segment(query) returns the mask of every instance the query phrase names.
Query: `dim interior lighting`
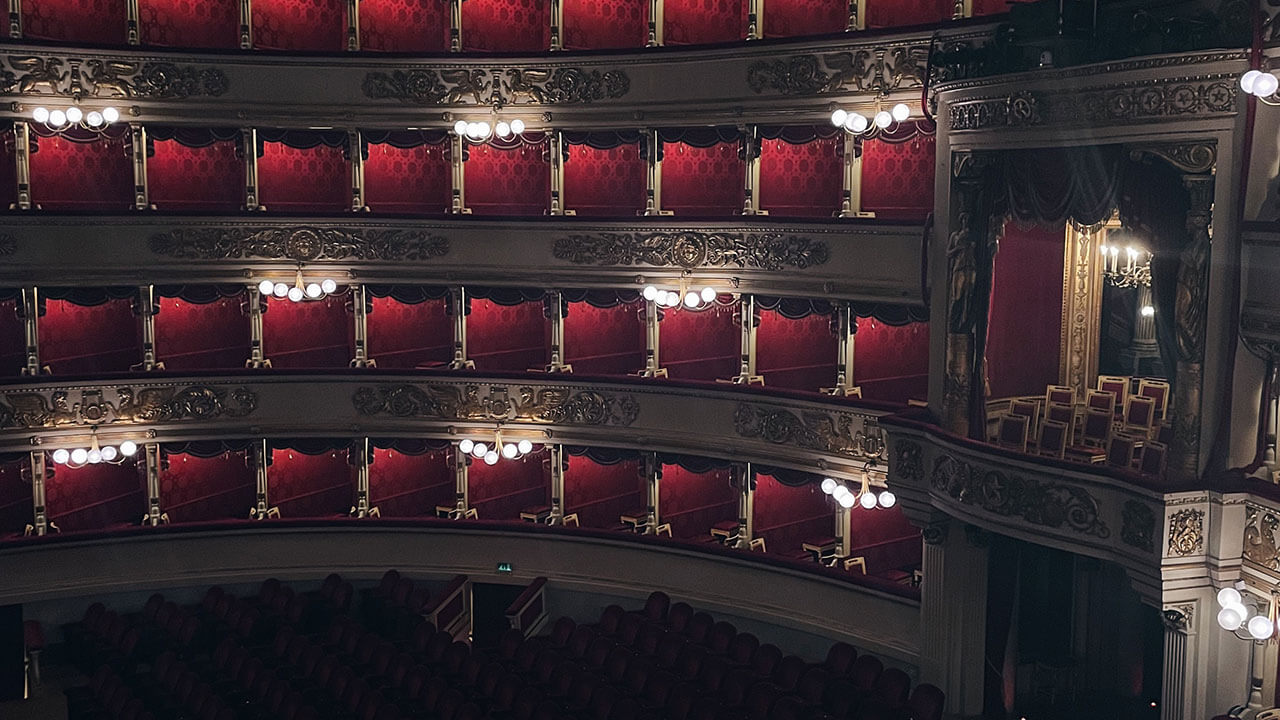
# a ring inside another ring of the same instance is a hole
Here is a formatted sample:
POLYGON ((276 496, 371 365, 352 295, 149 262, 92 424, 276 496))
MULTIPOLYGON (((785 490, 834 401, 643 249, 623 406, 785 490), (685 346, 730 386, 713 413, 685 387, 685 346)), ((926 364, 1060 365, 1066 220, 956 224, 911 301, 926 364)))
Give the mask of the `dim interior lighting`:
POLYGON ((849 113, 844 124, 845 129, 854 133, 861 133, 866 131, 870 126, 870 121, 864 116, 857 112, 849 113))
POLYGON ((335 293, 338 287, 336 281, 330 278, 324 278, 320 284, 321 288, 324 293, 329 294, 335 293))
POLYGON ((888 128, 893 123, 894 119, 892 115, 889 112, 881 110, 875 114, 873 121, 877 128, 884 129, 888 128))
POLYGON ((289 289, 288 285, 282 282, 278 282, 273 285, 272 293, 275 297, 282 298, 287 296, 289 289))
POLYGON ((1150 264, 1152 257, 1150 252, 1140 247, 1130 245, 1123 248, 1114 243, 1103 243, 1100 247, 1103 263, 1104 278, 1115 287, 1123 288, 1134 287, 1149 287, 1151 282, 1151 273, 1150 264))
POLYGON ((115 123, 119 118, 119 112, 114 107, 108 106, 102 110, 102 114, 105 121, 109 123, 115 123))
POLYGON ((1275 625, 1268 617, 1261 615, 1256 615, 1248 620, 1247 625, 1247 629, 1251 637, 1256 640, 1266 640, 1270 638, 1275 630, 1275 625))
POLYGON ((876 496, 870 493, 865 493, 859 499, 859 503, 863 509, 874 509, 877 504, 876 496))
POLYGON ((512 133, 510 125, 504 121, 499 121, 495 126, 495 131, 499 138, 508 138, 512 133))
POLYGON ((1280 87, 1280 80, 1272 73, 1254 69, 1246 72, 1240 77, 1239 84, 1244 92, 1258 98, 1267 104, 1277 104, 1272 98, 1280 87))
POLYGON ((484 462, 488 465, 495 465, 499 461, 499 457, 497 453, 491 450, 485 454, 483 458, 484 462))
POLYGON ((498 120, 492 125, 486 121, 471 121, 459 120, 454 123, 453 128, 455 134, 461 136, 474 143, 481 143, 494 137, 505 139, 521 135, 524 131, 526 126, 523 120, 516 118, 510 121, 498 120))
POLYGON ((41 106, 35 108, 32 113, 32 119, 39 123, 47 123, 51 114, 47 108, 41 106))
POLYGON ((1223 606, 1238 604, 1242 603, 1242 597, 1238 590, 1229 586, 1221 589, 1216 596, 1218 603, 1223 606))
POLYGON ((64 448, 59 448, 52 452, 52 459, 55 464, 66 464, 70 458, 70 452, 64 448))
POLYGON ((287 298, 293 302, 301 302, 305 300, 317 300, 335 292, 338 288, 337 282, 330 278, 325 278, 318 282, 314 281, 308 282, 304 280, 301 267, 296 272, 293 286, 283 282, 266 279, 260 281, 256 287, 261 295, 269 295, 279 298, 287 298))
POLYGON ((719 296, 719 292, 714 287, 706 286, 699 289, 689 287, 689 277, 682 275, 677 289, 671 290, 660 288, 654 285, 645 286, 641 294, 646 301, 655 303, 658 307, 667 308, 676 308, 682 305, 691 310, 703 309, 714 303, 719 296))
POLYGON ((323 293, 321 286, 317 283, 312 282, 307 285, 305 289, 306 296, 313 299, 320 297, 323 293))
POLYGON ((1234 606, 1221 608, 1217 616, 1217 622, 1224 630, 1233 631, 1238 629, 1244 621, 1243 614, 1234 606))
POLYGON ((880 493, 877 497, 877 501, 880 506, 886 508, 892 508, 896 503, 896 495, 890 491, 887 490, 880 493))
POLYGON ((715 300, 718 294, 712 287, 704 287, 699 294, 703 303, 710 303, 715 300))
POLYGON ((304 292, 301 288, 293 287, 288 290, 287 296, 290 301, 297 302, 301 302, 304 298, 304 292))
POLYGON ((458 120, 454 125, 454 131, 457 135, 461 136, 467 134, 468 123, 462 120, 458 120))
POLYGON ((533 446, 532 442, 526 439, 523 439, 517 445, 518 452, 522 454, 527 454, 532 452, 533 446))
POLYGON ((512 132, 515 134, 522 134, 526 128, 525 122, 518 118, 512 120, 510 124, 512 132))
POLYGON ((507 443, 502 446, 502 457, 509 459, 514 459, 519 454, 517 447, 514 443, 507 443))
POLYGON ((845 491, 847 492, 835 499, 842 508, 849 509, 855 505, 856 500, 852 493, 845 491))
POLYGON ((482 460, 489 465, 496 464, 500 459, 516 460, 534 451, 534 445, 530 440, 524 439, 517 441, 503 441, 500 427, 494 431, 493 444, 468 438, 461 439, 458 443, 458 448, 461 453, 468 454, 477 459, 482 460))
POLYGON ((1150 305, 1144 305, 1141 309, 1141 315, 1144 317, 1153 317, 1155 313, 1154 307, 1150 305))
POLYGON ((61 128, 67 124, 67 118, 65 112, 61 110, 54 110, 49 113, 48 120, 48 125, 54 128, 61 128))
POLYGON ((911 107, 905 103, 897 103, 887 110, 880 104, 882 99, 876 101, 875 111, 868 116, 856 111, 837 108, 832 111, 830 119, 834 126, 841 127, 849 133, 856 134, 888 130, 897 124, 903 123, 909 120, 911 115, 911 107))
POLYGON ((96 128, 102 126, 105 122, 103 115, 97 111, 91 111, 86 116, 86 123, 92 128, 96 128))
POLYGON ((472 451, 471 451, 474 456, 478 458, 483 457, 487 453, 488 449, 487 445, 481 442, 479 443, 474 443, 472 451))
POLYGON ((1273 608, 1263 599, 1244 595, 1240 590, 1244 588, 1244 582, 1238 581, 1235 585, 1222 588, 1215 596, 1220 608, 1215 618, 1221 628, 1236 635, 1239 639, 1261 642, 1269 640, 1276 632, 1277 626, 1273 608))
POLYGON ((135 455, 138 449, 136 443, 130 440, 126 440, 120 444, 119 449, 124 456, 129 457, 135 455))
POLYGON ((67 121, 73 124, 80 123, 83 118, 83 112, 77 107, 74 106, 67 109, 65 113, 67 121))
POLYGON ((258 286, 259 292, 263 295, 270 295, 274 294, 274 288, 275 284, 269 280, 262 280, 258 286))

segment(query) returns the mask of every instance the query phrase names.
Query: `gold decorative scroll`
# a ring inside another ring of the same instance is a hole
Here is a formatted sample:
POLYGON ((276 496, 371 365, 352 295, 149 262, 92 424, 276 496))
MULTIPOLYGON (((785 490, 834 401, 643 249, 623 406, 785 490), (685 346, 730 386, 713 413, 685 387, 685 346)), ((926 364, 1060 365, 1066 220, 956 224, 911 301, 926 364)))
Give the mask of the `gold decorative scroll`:
POLYGON ((1078 227, 1068 223, 1066 234, 1063 281, 1059 375, 1059 382, 1074 389, 1078 397, 1083 397, 1086 390, 1093 387, 1098 371, 1102 290, 1101 266, 1097 251, 1100 229, 1078 227))

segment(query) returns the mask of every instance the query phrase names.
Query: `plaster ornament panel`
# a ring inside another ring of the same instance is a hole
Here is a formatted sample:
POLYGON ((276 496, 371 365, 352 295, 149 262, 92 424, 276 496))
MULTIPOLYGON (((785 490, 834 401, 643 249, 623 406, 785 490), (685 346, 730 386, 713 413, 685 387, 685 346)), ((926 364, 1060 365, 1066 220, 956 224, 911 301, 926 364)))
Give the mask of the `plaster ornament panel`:
POLYGON ((928 43, 907 46, 862 48, 845 52, 797 55, 784 59, 762 60, 752 63, 747 69, 747 84, 755 93, 762 93, 767 90, 785 95, 812 95, 853 91, 883 93, 903 88, 923 87, 928 69, 930 47, 928 43))
POLYGON ((910 482, 917 482, 922 481, 924 476, 923 451, 919 443, 909 440, 900 440, 893 441, 893 448, 891 469, 895 478, 910 482))
POLYGON ((77 97, 178 99, 203 96, 219 97, 229 91, 230 83, 225 73, 218 68, 183 65, 167 62, 149 62, 127 59, 110 59, 45 56, 17 56, 9 55, 0 64, 0 93, 22 95, 43 94, 77 97))
POLYGON ((1040 113, 1040 101, 1036 95, 1028 91, 1018 91, 1006 97, 956 102, 949 105, 949 127, 952 131, 975 130, 996 127, 1018 127, 1039 125, 1042 121, 1040 113))
POLYGON ((772 444, 793 446, 804 449, 833 453, 850 457, 871 459, 882 457, 884 448, 880 433, 873 431, 872 419, 850 413, 838 412, 803 411, 798 414, 786 409, 772 408, 739 402, 734 414, 734 430, 740 437, 758 439, 772 444))
POLYGON ((632 265, 693 268, 730 266, 776 271, 789 267, 803 269, 824 264, 830 259, 830 249, 825 242, 797 236, 777 233, 709 233, 687 231, 648 233, 601 233, 590 235, 571 235, 555 239, 553 250, 554 257, 574 264, 627 266, 632 265))
POLYGON ((103 389, 79 389, 79 402, 72 402, 70 390, 7 392, 0 403, 0 428, 45 428, 74 425, 93 425, 119 423, 130 424, 245 417, 257 408, 257 394, 247 388, 239 387, 230 391, 220 388, 198 385, 184 387, 175 385, 143 388, 117 387, 115 401, 105 399, 103 389))
POLYGON ((342 229, 310 226, 267 228, 242 228, 234 227, 210 227, 181 228, 154 235, 149 240, 150 250, 155 254, 184 259, 213 260, 235 258, 289 259, 300 262, 319 260, 345 260, 419 261, 447 255, 450 249, 450 242, 447 238, 421 231, 394 229, 342 229))
POLYGON ((0 234, 0 256, 6 256, 16 254, 16 240, 12 235, 4 234, 0 234))
POLYGON ((1245 520, 1243 536, 1243 555, 1245 559, 1269 569, 1280 571, 1280 548, 1277 543, 1277 529, 1280 525, 1280 515, 1274 511, 1247 503, 1245 511, 1245 520))
POLYGON ((1172 556, 1185 556, 1199 554, 1203 551, 1203 521, 1205 513, 1201 509, 1189 508, 1173 513, 1169 518, 1168 554, 1172 556))
POLYGON ((1133 500, 1126 500, 1122 509, 1122 527, 1120 535, 1122 541, 1129 545, 1147 552, 1153 552, 1156 521, 1155 512, 1146 504, 1133 500))
POLYGON ((554 105, 587 104, 602 100, 622 98, 630 91, 630 79, 624 71, 617 69, 604 71, 571 67, 550 69, 527 68, 487 69, 463 68, 438 70, 430 68, 367 72, 362 85, 363 94, 370 99, 392 99, 405 103, 443 105, 479 105, 492 104, 500 106, 523 104, 554 105))
POLYGON ((485 421, 523 421, 549 424, 630 426, 639 414, 639 404, 632 395, 618 395, 592 390, 574 390, 562 387, 540 387, 487 385, 487 394, 482 394, 480 384, 456 385, 438 383, 428 383, 420 385, 373 386, 359 388, 351 398, 357 413, 365 416, 390 415, 395 417, 485 421))

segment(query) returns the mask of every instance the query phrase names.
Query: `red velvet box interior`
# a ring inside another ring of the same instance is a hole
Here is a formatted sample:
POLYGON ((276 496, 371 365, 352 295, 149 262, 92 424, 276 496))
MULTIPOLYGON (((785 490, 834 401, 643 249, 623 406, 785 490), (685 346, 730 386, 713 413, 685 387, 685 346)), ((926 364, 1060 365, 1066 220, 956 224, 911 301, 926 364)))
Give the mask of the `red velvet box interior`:
POLYGON ((549 505, 550 478, 547 463, 549 454, 543 447, 537 447, 533 453, 514 460, 503 459, 491 466, 473 458, 469 467, 468 482, 469 505, 476 510, 480 520, 502 520, 519 521, 520 511, 549 505))
POLYGON ((145 482, 138 466, 140 454, 118 465, 107 463, 91 464, 78 468, 48 463, 54 470, 54 476, 46 481, 46 507, 48 519, 65 532, 103 529, 138 523, 147 510, 145 482))
POLYGON ((527 301, 511 307, 482 299, 476 299, 471 302, 471 313, 468 317, 468 355, 475 363, 477 370, 522 372, 532 369, 539 369, 546 365, 549 345, 549 324, 545 317, 542 301, 527 301))
POLYGON ((160 478, 160 493, 161 507, 172 523, 211 521, 248 518, 249 509, 256 505, 256 473, 244 452, 228 452, 209 458, 182 453, 167 455, 168 468, 162 471, 160 478))
POLYGON ((587 456, 570 456, 568 460, 568 468, 565 474, 564 485, 566 513, 577 513, 581 527, 611 529, 619 527, 621 515, 645 509, 647 505, 647 483, 642 474, 642 463, 638 460, 629 460, 611 465, 598 464, 587 456))
POLYGON ((903 144, 872 140, 863 144, 861 197, 863 210, 876 213, 877 218, 896 220, 923 221, 933 209, 934 189, 934 166, 936 142, 934 136, 919 135, 903 144))
POLYGON ((330 517, 347 514, 354 503, 354 468, 348 464, 346 449, 328 451, 315 455, 309 455, 296 450, 281 448, 272 448, 272 463, 268 469, 268 498, 271 506, 278 507, 282 518, 330 517))
POLYGON ((738 309, 736 301, 733 305, 716 304, 704 310, 691 310, 683 307, 665 310, 660 326, 659 358, 661 367, 667 368, 669 377, 676 379, 712 381, 736 376, 739 370, 741 334, 736 318, 738 309))
POLYGON ((542 0, 466 0, 462 5, 462 38, 463 51, 534 52, 546 51, 550 46, 550 4, 542 0))
POLYGON ((872 318, 859 318, 855 342, 855 377, 864 398, 892 402, 904 402, 909 399, 923 399, 927 396, 929 331, 927 323, 911 323, 901 326, 890 326, 872 318))
POLYGON ((760 206, 774 216, 789 217, 830 218, 840 210, 842 197, 843 159, 841 153, 842 137, 816 139, 806 143, 793 144, 780 139, 762 141, 760 164, 760 206))
POLYGON ((188 147, 175 140, 153 141, 154 154, 148 158, 147 175, 150 201, 160 210, 188 210, 214 213, 233 212, 244 206, 245 164, 235 141, 217 141, 205 147, 188 147))
POLYGON ((360 49, 366 51, 426 53, 431 52, 447 52, 449 45, 449 20, 447 3, 430 0, 361 0, 359 9, 360 19, 360 49))
POLYGON ((208 304, 193 303, 177 298, 159 298, 160 311, 155 320, 157 358, 163 362, 168 370, 241 369, 250 354, 250 336, 249 321, 242 308, 243 296, 220 298, 208 304))
POLYGON ((376 449, 373 454, 374 459, 370 469, 370 504, 378 507, 381 517, 435 517, 435 507, 441 505, 453 506, 455 502, 455 479, 449 450, 443 449, 416 455, 404 454, 391 449, 376 449))
POLYGON ((737 519, 739 491, 731 485, 729 469, 711 471, 706 473, 693 473, 678 465, 664 464, 659 494, 659 522, 671 524, 673 536, 679 538, 710 539, 710 528, 718 523, 737 519))
POLYGON ((645 209, 647 168, 645 160, 641 158, 638 144, 632 143, 609 149, 598 149, 585 145, 570 145, 568 161, 564 163, 564 205, 581 216, 632 217, 645 209))
POLYGON ((1062 319, 1062 303, 1065 226, 1022 226, 1010 221, 1005 227, 995 263, 986 351, 986 369, 991 398, 1019 395, 1044 395, 1046 385, 1058 383, 1062 319))
POLYGON ((339 52, 346 49, 346 2, 342 0, 252 0, 252 30, 254 47, 259 49, 278 50, 339 52))
POLYGON ((575 373, 619 375, 634 373, 644 368, 645 346, 642 301, 608 308, 598 308, 586 302, 572 303, 565 321, 565 347, 563 351, 565 361, 573 366, 575 373))
POLYGON ((234 0, 138 0, 140 38, 143 45, 189 48, 210 48, 235 49, 239 47, 239 3, 234 0))
POLYGON ((972 0, 972 16, 976 17, 997 14, 1001 14, 1009 11, 1011 5, 1027 2, 1031 2, 1034 0, 972 0))
POLYGON ((263 154, 258 159, 258 174, 260 201, 268 210, 284 213, 325 212, 342 212, 351 206, 349 166, 343 148, 320 145, 306 149, 294 148, 279 142, 263 142, 263 154))
POLYGON ((65 300, 46 300, 46 313, 39 318, 40 359, 55 375, 69 375, 127 371, 142 360, 141 331, 140 319, 133 312, 130 299, 112 299, 100 305, 81 306, 65 300))
POLYGON ((271 360, 274 368, 346 368, 354 355, 353 319, 345 306, 348 300, 346 292, 316 300, 295 303, 285 299, 269 297, 267 311, 263 316, 264 355, 271 360))
POLYGON ((398 148, 388 144, 370 144, 363 168, 365 185, 365 203, 372 211, 382 213, 421 214, 442 214, 449 210, 451 202, 451 168, 446 146, 426 144, 410 148, 398 148))
POLYGON ((744 164, 739 155, 739 142, 722 142, 705 149, 677 142, 665 143, 662 164, 662 207, 678 216, 705 217, 721 217, 740 214, 743 202, 744 164))
POLYGON ((766 387, 797 390, 814 391, 834 385, 837 371, 836 361, 837 339, 831 331, 829 315, 813 314, 803 318, 791 319, 769 309, 760 312, 760 323, 757 329, 756 345, 757 349, 756 369, 765 379, 766 387))
POLYGON ((22 534, 26 525, 33 521, 34 514, 31 483, 23 478, 23 471, 26 464, 21 459, 0 463, 0 537, 22 534))
POLYGON ((522 143, 510 148, 496 147, 489 143, 471 146, 465 166, 465 203, 475 214, 494 215, 541 216, 549 210, 550 165, 545 155, 546 142, 534 146, 522 143))
POLYGON ((371 299, 373 311, 368 315, 368 356, 374 358, 379 368, 415 368, 423 365, 446 364, 452 359, 452 318, 447 311, 447 299, 429 300, 415 304, 403 303, 389 297, 375 298, 371 299))
POLYGON ((130 140, 126 132, 117 137, 100 137, 88 142, 73 141, 62 135, 31 137, 30 172, 32 201, 44 210, 101 211, 122 211, 131 207, 133 198, 133 174, 130 140))
POLYGON ((16 141, 11 125, 2 125, 0 132, 0 212, 10 208, 17 200, 17 189, 15 151, 16 141))
POLYGON ((786 486, 769 475, 757 474, 754 495, 753 537, 764 537, 767 552, 787 556, 805 556, 802 544, 808 540, 829 538, 835 534, 835 505, 814 483, 798 487, 786 486))
POLYGON ((568 50, 644 47, 647 39, 648 5, 647 0, 564 0, 562 13, 563 21, 563 46, 568 50))
POLYGON ((18 315, 20 299, 0 300, 0 377, 17 377, 25 366, 25 333, 24 322, 18 315))
POLYGON ((844 31, 848 23, 848 0, 770 0, 763 21, 763 34, 767 38, 793 37, 834 33, 844 31))
POLYGON ((24 0, 21 4, 22 32, 25 37, 34 40, 49 40, 86 45, 124 45, 127 40, 127 0, 24 0))
POLYGON ((867 0, 865 25, 868 29, 898 27, 940 23, 951 18, 954 8, 953 0, 867 0))
MULTIPOLYGON (((909 522, 899 507, 885 508, 878 507, 869 510, 856 505, 849 512, 849 521, 851 545, 854 550, 853 554, 858 555, 857 548, 878 543, 902 539, 915 539, 921 536, 920 530, 909 522)), ((872 491, 878 494, 880 491, 872 487, 872 491)))
POLYGON ((663 44, 672 45, 682 45, 732 42, 745 39, 747 26, 747 3, 740 0, 666 0, 663 8, 664 28, 663 44))

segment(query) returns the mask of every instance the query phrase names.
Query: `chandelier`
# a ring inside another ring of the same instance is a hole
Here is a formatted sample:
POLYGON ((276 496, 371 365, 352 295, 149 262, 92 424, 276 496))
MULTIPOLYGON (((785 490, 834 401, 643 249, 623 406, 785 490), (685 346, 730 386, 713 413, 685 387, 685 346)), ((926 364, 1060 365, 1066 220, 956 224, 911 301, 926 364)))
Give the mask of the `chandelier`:
POLYGON ((77 127, 92 131, 100 131, 108 125, 117 121, 120 116, 119 112, 115 107, 107 106, 100 109, 92 109, 87 113, 77 106, 72 106, 65 109, 55 109, 51 110, 39 105, 32 110, 31 116, 34 121, 44 125, 49 129, 55 131, 62 131, 77 127))
POLYGON ((849 111, 842 108, 836 108, 832 113, 830 119, 833 126, 839 127, 855 135, 887 129, 896 123, 905 122, 911 115, 910 109, 905 103, 897 103, 889 110, 884 110, 877 105, 877 111, 869 118, 858 111, 849 111))
POLYGON ((682 277, 676 290, 663 289, 653 285, 646 286, 642 292, 643 298, 647 301, 653 302, 660 307, 669 308, 675 308, 682 305, 690 310, 704 308, 715 302, 719 294, 714 288, 708 286, 697 290, 691 289, 688 285, 687 279, 682 277))
POLYGON ((896 495, 887 489, 878 493, 871 492, 869 481, 869 472, 864 469, 859 490, 855 493, 847 485, 832 478, 824 478, 820 486, 824 494, 831 496, 842 508, 849 509, 856 504, 867 510, 875 509, 877 506, 883 508, 892 508, 896 503, 896 495))
POLYGON ((1113 285, 1120 288, 1139 287, 1151 287, 1151 271, 1150 267, 1151 253, 1141 248, 1130 246, 1122 248, 1118 245, 1103 243, 1100 247, 1104 265, 1103 270, 1105 279, 1113 285), (1122 249, 1124 256, 1123 263, 1121 259, 1122 249))
POLYGON ((1241 581, 1234 587, 1225 587, 1218 592, 1216 598, 1220 609, 1217 615, 1217 622, 1222 628, 1235 634, 1239 638, 1261 642, 1269 639, 1276 631, 1276 620, 1273 615, 1262 611, 1252 599, 1247 602, 1238 588, 1244 588, 1241 581))
POLYGON ((258 284, 258 291, 265 296, 273 296, 282 299, 286 298, 295 303, 310 300, 317 300, 335 292, 338 287, 337 282, 330 278, 325 278, 319 281, 306 282, 303 277, 302 269, 298 268, 293 286, 282 282, 265 279, 258 284))
POLYGON ((483 461, 488 465, 495 465, 502 459, 515 460, 527 455, 533 451, 534 447, 531 441, 524 439, 517 442, 504 442, 501 435, 501 429, 497 428, 494 433, 491 445, 482 440, 462 439, 458 445, 460 451, 483 461))
POLYGON ((1274 106, 1280 105, 1280 101, 1273 99, 1276 93, 1280 88, 1280 79, 1270 72, 1254 69, 1248 71, 1241 76, 1239 83, 1242 90, 1248 94, 1256 97, 1266 104, 1274 106))
POLYGON ((481 143, 495 136, 503 140, 520 135, 524 132, 526 127, 523 120, 517 118, 507 122, 501 120, 492 125, 485 121, 468 122, 464 120, 458 120, 454 125, 454 131, 458 136, 463 137, 475 143, 481 143))
POLYGON ((137 453, 138 447, 134 441, 125 440, 117 445, 100 445, 95 431, 90 437, 89 447, 59 448, 54 450, 51 454, 51 458, 55 464, 76 468, 101 463, 120 464, 137 453))

